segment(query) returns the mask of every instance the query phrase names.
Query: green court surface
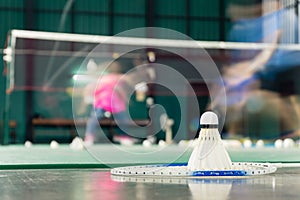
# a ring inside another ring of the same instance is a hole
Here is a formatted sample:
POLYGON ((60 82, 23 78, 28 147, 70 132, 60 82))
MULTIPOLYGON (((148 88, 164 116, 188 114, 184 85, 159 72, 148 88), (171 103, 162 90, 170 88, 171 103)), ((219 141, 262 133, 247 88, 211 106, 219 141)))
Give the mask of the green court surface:
MULTIPOLYGON (((146 148, 141 145, 129 146, 120 146, 105 144, 100 145, 94 145, 88 149, 78 150, 74 150, 69 147, 69 145, 61 145, 56 149, 51 149, 49 145, 34 145, 31 147, 27 148, 22 145, 18 145, 0 146, 0 169, 47 169, 80 168, 106 168, 130 165, 136 165, 165 163, 169 163, 170 159, 167 159, 173 154, 182 152, 173 163, 180 163, 187 162, 191 153, 191 149, 185 147, 181 147, 177 145, 171 145, 165 149, 157 146, 153 146, 146 148), (126 155, 118 153, 121 151, 128 152, 126 155), (158 151, 158 153, 151 155, 152 151, 158 151), (135 154, 140 154, 137 160, 135 154)), ((250 161, 253 162, 274 162, 291 163, 300 162, 300 148, 281 149, 277 149, 270 147, 265 148, 251 148, 247 149, 241 148, 234 148, 228 149, 229 154, 233 162, 244 162, 250 161)))

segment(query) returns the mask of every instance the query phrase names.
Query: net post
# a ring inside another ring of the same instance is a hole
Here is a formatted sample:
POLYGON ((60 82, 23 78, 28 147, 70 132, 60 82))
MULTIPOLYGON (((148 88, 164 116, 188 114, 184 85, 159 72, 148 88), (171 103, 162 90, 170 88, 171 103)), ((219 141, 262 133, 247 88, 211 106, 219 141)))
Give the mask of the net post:
POLYGON ((7 48, 10 45, 11 52, 6 52, 6 56, 10 57, 12 58, 6 61, 7 69, 6 79, 5 86, 6 89, 5 94, 4 104, 3 123, 3 133, 0 138, 0 144, 5 145, 9 144, 10 139, 9 136, 10 128, 9 124, 10 120, 10 98, 11 92, 13 88, 14 82, 14 56, 15 58, 14 51, 16 42, 16 38, 12 30, 8 35, 8 43, 7 48))

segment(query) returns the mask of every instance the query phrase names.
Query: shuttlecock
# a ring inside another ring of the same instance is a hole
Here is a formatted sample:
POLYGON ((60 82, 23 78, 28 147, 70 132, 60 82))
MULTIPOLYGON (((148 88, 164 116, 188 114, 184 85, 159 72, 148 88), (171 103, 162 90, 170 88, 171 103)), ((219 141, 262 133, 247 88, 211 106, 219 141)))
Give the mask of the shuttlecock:
POLYGON ((279 139, 277 139, 274 143, 275 148, 282 148, 283 146, 283 140, 279 139))
POLYGON ((260 148, 264 147, 264 141, 262 140, 258 140, 256 143, 256 148, 260 148))
POLYGON ((159 147, 163 147, 167 146, 167 143, 163 140, 159 140, 158 145, 159 147))
POLYGON ((69 145, 72 150, 83 150, 84 148, 84 141, 79 137, 75 137, 70 144, 71 145, 69 145))
POLYGON ((152 145, 152 143, 148 140, 144 140, 142 144, 143 144, 143 147, 151 147, 152 145))
POLYGON ((53 149, 57 149, 59 147, 59 143, 57 142, 58 141, 52 140, 50 144, 50 148, 53 149))
POLYGON ((283 148, 291 148, 295 147, 295 143, 293 139, 289 138, 287 138, 283 140, 283 148))
POLYGON ((251 148, 252 146, 252 141, 249 139, 245 139, 243 143, 244 148, 251 148))
POLYGON ((230 158, 222 142, 221 137, 218 130, 218 118, 216 114, 212 112, 205 112, 201 117, 200 121, 201 129, 199 136, 196 142, 196 145, 192 153, 188 162, 188 169, 193 171, 204 170, 223 170, 230 169, 232 163, 230 158))
POLYGON ((26 141, 24 144, 24 145, 26 148, 30 148, 32 146, 32 142, 30 141, 26 141))

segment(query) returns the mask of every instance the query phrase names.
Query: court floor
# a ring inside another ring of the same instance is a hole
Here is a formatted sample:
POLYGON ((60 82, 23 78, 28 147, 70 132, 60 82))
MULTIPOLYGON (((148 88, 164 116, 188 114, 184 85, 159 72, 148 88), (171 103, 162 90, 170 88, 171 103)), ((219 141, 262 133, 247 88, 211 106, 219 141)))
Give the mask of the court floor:
POLYGON ((123 199, 143 199, 147 200, 156 199, 163 199, 167 200, 176 199, 216 199, 220 200, 224 199, 258 199, 262 199, 266 200, 273 199, 300 199, 299 187, 300 183, 300 169, 288 169, 280 170, 275 174, 242 179, 163 179, 116 177, 112 177, 107 169, 35 169, 33 170, 4 170, 0 171, 0 199, 29 199, 34 200, 41 199, 46 200, 65 199, 80 200, 85 199, 89 200, 100 199, 112 200, 123 199))
MULTIPOLYGON (((171 152, 180 151, 181 147, 174 145, 170 149, 159 152, 159 156, 149 153, 160 148, 155 146, 148 148, 140 146, 123 147, 122 151, 131 152, 140 152, 144 159, 138 160, 133 159, 129 156, 120 155, 113 145, 97 145, 87 150, 73 150, 67 145, 61 145, 56 149, 52 149, 47 145, 34 145, 29 148, 19 145, 14 146, 0 146, 1 159, 0 168, 0 199, 42 199, 46 200, 65 199, 86 199, 90 200, 99 199, 113 200, 124 199, 166 199, 225 199, 254 199, 258 200, 281 199, 300 199, 300 168, 281 168, 274 174, 244 178, 226 179, 227 178, 217 179, 198 178, 194 179, 178 178, 156 178, 113 176, 109 173, 111 167, 131 165, 138 165, 154 163, 163 163, 171 152), (106 164, 100 160, 110 160, 106 164)), ((259 149, 229 149, 229 153, 233 161, 281 162, 300 162, 300 148, 286 149, 263 148, 259 149)), ((173 162, 186 162, 191 150, 186 150, 184 154, 173 162)))

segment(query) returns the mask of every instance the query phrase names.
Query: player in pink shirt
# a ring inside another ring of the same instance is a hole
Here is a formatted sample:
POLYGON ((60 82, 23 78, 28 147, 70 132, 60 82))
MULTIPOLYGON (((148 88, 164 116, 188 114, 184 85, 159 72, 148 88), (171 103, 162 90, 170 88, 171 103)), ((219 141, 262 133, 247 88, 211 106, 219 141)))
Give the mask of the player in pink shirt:
MULTIPOLYGON (((85 144, 89 145, 94 143, 96 136, 99 131, 99 124, 98 120, 104 117, 108 114, 108 115, 112 114, 114 118, 120 122, 124 122, 127 118, 125 113, 126 109, 127 94, 124 88, 126 84, 121 78, 123 75, 121 72, 121 66, 119 62, 113 62, 108 68, 109 73, 100 77, 99 78, 94 92, 93 103, 94 110, 92 112, 90 117, 87 122, 86 132, 85 137, 85 144)), ((112 135, 107 135, 107 138, 112 139, 112 135)), ((100 137, 102 140, 104 135, 100 135, 100 137)))
POLYGON ((123 94, 122 87, 121 89, 123 82, 122 84, 121 78, 122 74, 117 74, 113 73, 104 76, 100 78, 99 82, 97 85, 94 95, 94 108, 97 109, 102 109, 111 113, 117 113, 124 112, 126 109, 125 94, 123 94))

